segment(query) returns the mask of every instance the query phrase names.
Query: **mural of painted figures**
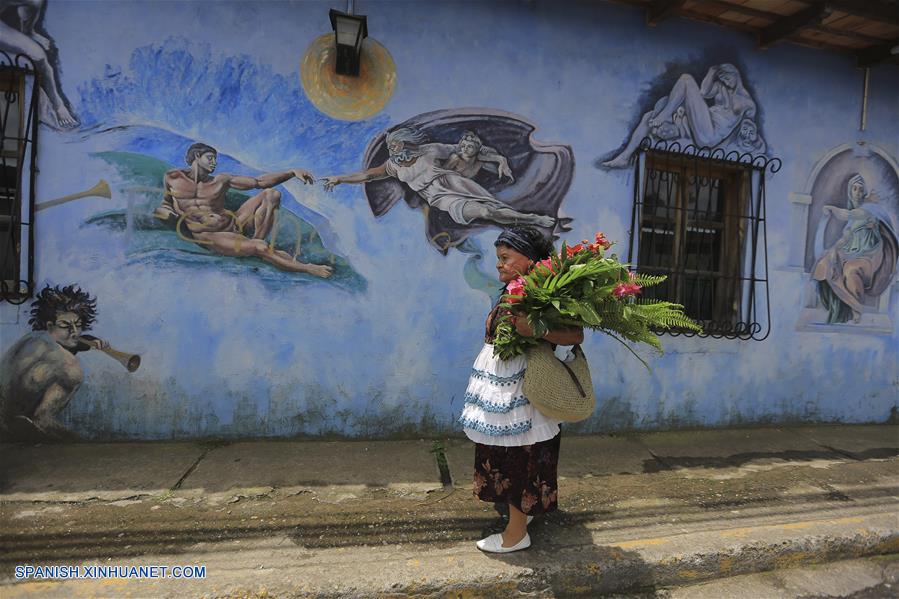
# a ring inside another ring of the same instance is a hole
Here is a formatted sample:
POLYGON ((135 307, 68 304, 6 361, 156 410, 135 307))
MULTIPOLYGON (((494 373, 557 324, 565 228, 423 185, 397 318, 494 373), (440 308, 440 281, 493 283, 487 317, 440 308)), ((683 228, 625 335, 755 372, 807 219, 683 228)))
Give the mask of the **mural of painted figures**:
POLYGON ((97 315, 95 299, 75 285, 61 287, 46 287, 39 292, 32 304, 29 323, 33 329, 11 346, 0 359, 0 437, 12 440, 37 441, 61 441, 78 437, 57 419, 58 414, 64 409, 83 382, 84 374, 75 354, 96 348, 117 358, 132 372, 140 365, 139 356, 129 356, 111 349, 107 341, 84 333, 92 327, 97 315))
POLYGON ((846 187, 846 201, 845 208, 834 205, 825 205, 819 231, 825 232, 829 219, 843 223, 839 237, 829 246, 815 263, 812 273, 812 279, 818 282, 818 297, 821 304, 827 311, 827 323, 860 322, 866 304, 878 297, 887 289, 894 276, 899 249, 896 232, 884 207, 878 204, 876 193, 868 190, 864 178, 856 173, 849 178, 846 187))
MULTIPOLYGON (((502 225, 521 223, 551 228, 556 220, 546 215, 520 212, 493 197, 487 190, 461 172, 451 168, 450 163, 463 171, 477 164, 463 162, 474 158, 474 154, 467 156, 469 147, 474 150, 471 133, 465 149, 448 144, 430 143, 422 132, 412 128, 403 127, 390 131, 387 135, 387 146, 391 156, 382 164, 362 172, 326 178, 325 186, 329 190, 341 183, 360 183, 392 177, 406 184, 433 208, 446 212, 456 224, 466 226, 479 219, 502 225)), ((478 165, 490 156, 507 170, 506 159, 500 155, 485 153, 483 157, 479 156, 478 165)))
POLYGON ((325 278, 333 274, 329 266, 302 263, 285 251, 277 249, 265 241, 274 228, 281 199, 280 191, 271 188, 294 178, 308 184, 315 181, 310 173, 302 169, 259 175, 255 177, 219 173, 213 176, 217 163, 217 150, 203 143, 193 143, 184 157, 189 169, 174 169, 167 172, 164 179, 165 194, 162 203, 153 214, 161 220, 174 222, 177 231, 214 252, 228 257, 257 257, 282 270, 305 273, 325 278), (225 209, 225 200, 229 189, 245 190, 262 189, 262 192, 247 199, 234 211, 225 209), (186 226, 187 232, 183 232, 182 224, 186 226))
POLYGON ((571 219, 559 218, 558 211, 573 177, 574 161, 569 146, 539 144, 529 138, 536 127, 519 117, 501 111, 460 109, 431 112, 414 117, 381 134, 369 144, 364 160, 365 171, 325 178, 325 187, 329 190, 342 183, 364 183, 367 198, 374 216, 382 216, 402 198, 413 208, 421 207, 426 215, 427 238, 430 244, 443 253, 462 244, 473 230, 487 226, 501 226, 519 223, 537 226, 548 232, 564 230, 571 219))
POLYGON ((51 37, 45 31, 39 32, 46 0, 0 0, 0 51, 7 53, 13 63, 17 54, 24 55, 31 59, 40 76, 41 93, 40 98, 41 120, 50 126, 61 129, 71 129, 79 124, 61 90, 58 74, 59 68, 55 45, 51 37))
POLYGON ((745 87, 739 70, 732 64, 725 63, 710 67, 700 83, 690 74, 682 74, 667 95, 657 100, 652 109, 644 113, 624 148, 610 159, 601 162, 598 166, 611 169, 626 167, 642 140, 647 137, 653 142, 662 141, 676 143, 683 147, 691 144, 698 147, 719 148, 740 153, 761 154, 766 152, 766 144, 760 133, 757 119, 757 104, 745 87))

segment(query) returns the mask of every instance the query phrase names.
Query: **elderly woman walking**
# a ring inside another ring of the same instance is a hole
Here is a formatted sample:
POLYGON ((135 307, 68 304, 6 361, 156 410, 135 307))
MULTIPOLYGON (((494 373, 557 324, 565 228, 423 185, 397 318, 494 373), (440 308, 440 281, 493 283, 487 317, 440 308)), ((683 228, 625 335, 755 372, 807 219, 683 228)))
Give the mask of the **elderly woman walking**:
MULTIPOLYGON (((474 363, 465 398, 465 406, 459 420, 468 438, 475 442, 474 492, 482 501, 508 504, 509 520, 505 530, 477 542, 477 547, 485 552, 504 553, 527 549, 531 543, 526 526, 536 516, 557 509, 557 468, 561 434, 559 421, 547 418, 533 407, 522 392, 526 367, 526 355, 503 360, 494 356, 493 339, 500 314, 498 303, 486 318, 485 343, 474 363)), ((499 279, 507 285, 552 253, 552 244, 534 227, 514 227, 504 231, 495 241, 499 279)), ((550 330, 543 338, 554 345, 573 345, 583 342, 583 329, 550 330)), ((517 332, 526 337, 534 334, 525 317, 513 317, 517 332)))

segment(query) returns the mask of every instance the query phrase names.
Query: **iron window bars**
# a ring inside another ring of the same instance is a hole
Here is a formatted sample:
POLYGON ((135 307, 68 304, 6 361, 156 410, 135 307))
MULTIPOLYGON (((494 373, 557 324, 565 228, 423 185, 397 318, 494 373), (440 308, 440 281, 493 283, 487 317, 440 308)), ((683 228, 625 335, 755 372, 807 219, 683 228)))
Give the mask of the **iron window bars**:
MULTIPOLYGON (((641 272, 667 275, 667 281, 644 291, 644 296, 683 303, 687 315, 702 323, 702 337, 764 340, 770 334, 770 317, 765 210, 765 171, 775 173, 781 169, 781 159, 691 145, 682 148, 678 143, 652 142, 647 138, 642 141, 636 155, 634 177, 634 198, 627 260, 641 272)), ((698 333, 671 329, 668 334, 693 336, 698 333)))
POLYGON ((30 58, 21 54, 14 56, 0 50, 0 300, 16 304, 24 303, 34 292, 34 236, 33 219, 35 199, 35 180, 37 172, 37 149, 39 77, 30 58))

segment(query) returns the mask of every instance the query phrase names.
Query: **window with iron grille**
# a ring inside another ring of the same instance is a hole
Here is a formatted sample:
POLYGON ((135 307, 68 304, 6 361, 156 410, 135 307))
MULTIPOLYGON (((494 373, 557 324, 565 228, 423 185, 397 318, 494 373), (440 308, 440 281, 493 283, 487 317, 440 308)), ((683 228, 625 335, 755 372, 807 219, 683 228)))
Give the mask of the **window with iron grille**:
POLYGON ((662 284, 644 289, 644 297, 667 300, 682 304, 687 315, 702 324, 704 336, 764 339, 770 330, 764 208, 765 172, 779 170, 779 160, 708 150, 643 144, 636 165, 629 262, 641 272, 668 276, 662 284))
POLYGON ((21 55, 12 57, 0 51, 0 299, 14 303, 21 303, 31 296, 33 291, 33 247, 34 241, 31 215, 34 207, 34 182, 36 171, 36 149, 34 136, 37 125, 37 95, 36 74, 29 59, 21 55))

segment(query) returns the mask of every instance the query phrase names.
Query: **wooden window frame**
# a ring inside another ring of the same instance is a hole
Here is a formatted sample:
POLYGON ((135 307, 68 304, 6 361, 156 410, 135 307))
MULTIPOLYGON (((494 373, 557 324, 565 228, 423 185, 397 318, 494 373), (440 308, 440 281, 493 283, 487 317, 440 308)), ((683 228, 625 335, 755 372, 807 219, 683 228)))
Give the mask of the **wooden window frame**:
POLYGON ((713 329, 732 329, 738 327, 746 289, 744 271, 747 251, 748 229, 747 211, 752 200, 752 165, 737 162, 733 163, 696 156, 649 151, 645 153, 641 183, 639 209, 636 214, 637 259, 635 265, 640 272, 665 275, 669 278, 662 286, 646 289, 645 296, 684 304, 686 314, 713 329), (653 246, 659 234, 672 236, 669 261, 654 260, 653 246), (699 252, 689 252, 687 244, 694 232, 699 234, 699 252), (706 208, 701 210, 699 198, 701 190, 707 190, 706 208), (667 201, 657 202, 662 187, 667 201), (717 197, 716 210, 711 209, 715 193, 717 197), (711 265, 702 267, 703 260, 711 265), (692 191, 693 205, 689 206, 692 191), (720 239, 716 243, 714 231, 720 239))
POLYGON ((0 170, 0 252, 0 300, 18 304, 23 302, 33 295, 34 245, 33 215, 34 209, 34 188, 36 169, 36 142, 39 87, 38 76, 30 62, 19 56, 12 59, 4 53, 0 53, 0 170))

